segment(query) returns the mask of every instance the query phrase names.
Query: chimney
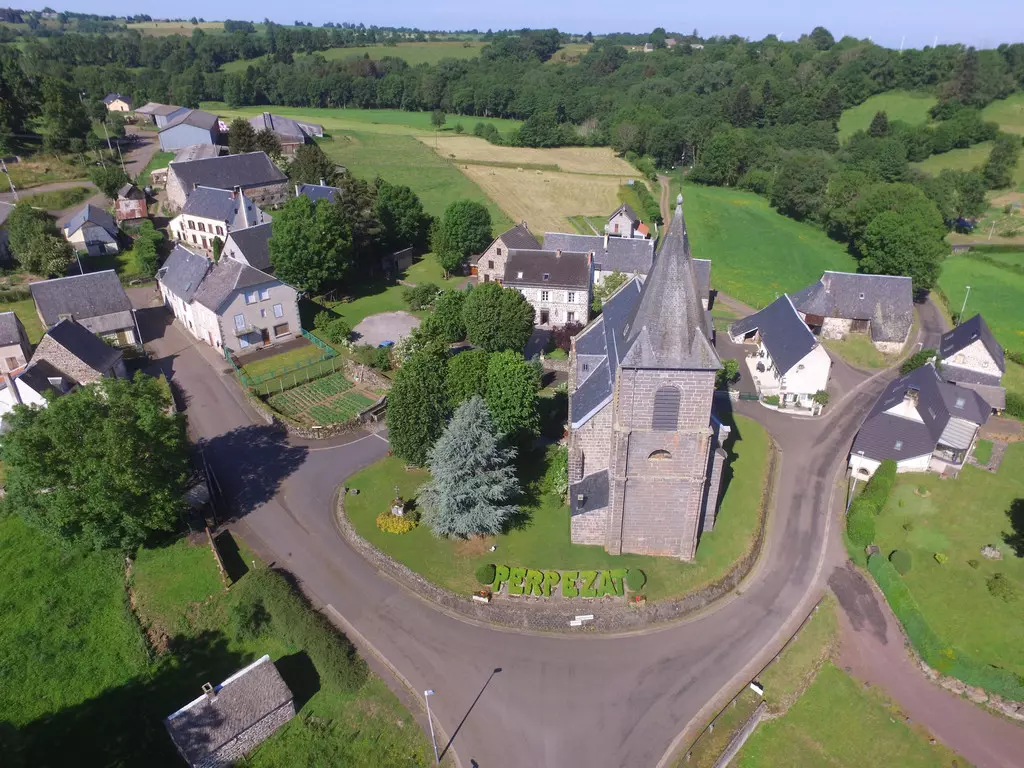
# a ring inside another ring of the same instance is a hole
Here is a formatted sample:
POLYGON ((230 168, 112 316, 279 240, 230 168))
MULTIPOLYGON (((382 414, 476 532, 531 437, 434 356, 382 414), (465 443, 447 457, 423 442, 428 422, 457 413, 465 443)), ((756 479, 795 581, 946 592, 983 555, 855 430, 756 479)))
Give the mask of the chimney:
POLYGON ((320 180, 320 186, 326 186, 326 182, 325 178, 321 177, 320 180))
POLYGON ((524 229, 528 229, 527 221, 524 219, 522 220, 521 221, 521 225, 524 229))
POLYGON ((193 182, 192 188, 192 192, 193 191, 197 190, 198 184, 197 182, 193 182))
POLYGON ((241 191, 241 187, 237 185, 232 188, 232 199, 238 199, 241 191))
POLYGON ((9 371, 5 371, 3 374, 3 378, 11 392, 15 404, 18 405, 23 404, 21 397, 16 384, 16 380, 11 377, 9 371))
POLYGON ((915 405, 918 403, 919 393, 917 389, 912 388, 908 388, 905 394, 904 398, 905 402, 910 403, 915 405))
POLYGON ((606 251, 608 247, 609 235, 607 231, 607 229, 604 234, 604 248, 606 251))
POLYGON ((215 700, 216 694, 214 689, 211 683, 205 682, 202 686, 202 690, 207 698, 211 702, 215 700))
POLYGON ((561 249, 556 249, 555 254, 556 258, 560 258, 562 252, 561 249))

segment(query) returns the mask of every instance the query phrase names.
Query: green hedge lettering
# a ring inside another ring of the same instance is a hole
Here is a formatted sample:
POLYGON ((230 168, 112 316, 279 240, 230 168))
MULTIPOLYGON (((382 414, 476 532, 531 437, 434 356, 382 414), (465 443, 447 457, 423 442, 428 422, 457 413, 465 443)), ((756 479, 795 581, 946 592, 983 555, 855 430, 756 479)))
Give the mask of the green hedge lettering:
POLYGON ((579 596, 576 585, 580 575, 580 571, 565 571, 562 575, 562 592, 564 597, 571 598, 579 596))
POLYGON ((543 595, 542 587, 541 585, 545 575, 542 571, 530 569, 526 571, 524 594, 539 596, 543 595))
POLYGON ((508 582, 508 591, 510 595, 524 595, 524 580, 526 576, 527 569, 519 567, 512 567, 508 582))
POLYGON ((553 588, 558 585, 561 577, 559 571, 549 570, 544 573, 543 592, 544 596, 547 597, 551 596, 553 588))

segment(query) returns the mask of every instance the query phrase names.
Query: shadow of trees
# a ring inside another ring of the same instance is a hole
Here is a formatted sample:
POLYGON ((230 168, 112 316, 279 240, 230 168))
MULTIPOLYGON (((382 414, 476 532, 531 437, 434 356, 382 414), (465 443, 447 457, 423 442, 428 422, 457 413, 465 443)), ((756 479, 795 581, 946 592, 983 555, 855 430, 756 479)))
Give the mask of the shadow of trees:
POLYGON ((1018 498, 1012 502, 1009 509, 1006 513, 1011 526, 1011 532, 1003 534, 1003 541, 1014 550, 1014 554, 1018 557, 1024 557, 1024 498, 1018 498))

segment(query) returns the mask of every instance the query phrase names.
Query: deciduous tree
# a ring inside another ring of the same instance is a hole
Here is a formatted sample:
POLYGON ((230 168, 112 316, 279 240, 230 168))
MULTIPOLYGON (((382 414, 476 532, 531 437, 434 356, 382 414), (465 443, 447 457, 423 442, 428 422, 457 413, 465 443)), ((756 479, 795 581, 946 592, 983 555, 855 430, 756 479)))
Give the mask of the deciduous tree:
POLYGON ((245 119, 241 117, 237 117, 230 123, 228 133, 228 145, 230 154, 239 154, 254 151, 255 147, 256 132, 252 125, 245 119))
POLYGON ((452 203, 446 208, 443 217, 435 228, 431 240, 432 249, 447 277, 455 269, 471 254, 482 252, 491 241, 491 217, 485 206, 477 202, 468 200, 460 200, 452 203))
POLYGON ((486 283, 472 289, 466 297, 463 312, 468 338, 471 344, 490 352, 509 350, 520 352, 524 350, 532 332, 535 313, 533 307, 517 290, 503 287, 496 283, 486 283))
POLYGON ((380 224, 383 239, 387 246, 395 250, 409 247, 422 248, 427 244, 431 221, 429 214, 425 213, 418 197, 409 187, 391 184, 379 178, 375 181, 376 193, 375 212, 380 224))
POLYGON ((391 448, 394 454, 412 464, 421 465, 426 464, 428 452, 440 436, 449 413, 445 385, 445 376, 447 372, 447 351, 443 346, 435 343, 428 343, 408 357, 398 370, 388 396, 387 421, 391 448))
POLYGON ((944 241, 934 235, 934 224, 919 216, 895 211, 886 211, 872 220, 863 237, 861 249, 863 255, 860 265, 863 270, 870 273, 908 276, 912 278, 915 291, 926 291, 932 287, 938 275, 940 262, 946 252, 944 241))
POLYGON ((537 405, 537 393, 540 387, 540 375, 537 367, 525 359, 521 353, 509 350, 495 353, 490 356, 487 372, 486 402, 498 430, 512 439, 518 440, 535 435, 539 430, 539 417, 537 405))
POLYGON ((451 357, 448 362, 445 384, 449 404, 454 408, 474 395, 485 396, 487 391, 487 379, 490 354, 483 350, 475 349, 461 352, 451 357))
POLYGON ((450 289, 441 293, 434 302, 434 312, 430 319, 435 326, 443 341, 450 343, 461 341, 466 337, 466 329, 463 312, 467 295, 465 291, 450 289))
POLYGON ((42 82, 42 119, 44 130, 44 142, 48 149, 62 151, 69 149, 73 139, 84 140, 89 134, 91 126, 88 114, 76 91, 64 82, 55 78, 47 77, 42 82))
POLYGON ((1009 187, 1013 181, 1013 173, 1019 159, 1021 147, 1021 138, 1010 134, 1000 134, 995 141, 988 158, 982 168, 982 172, 986 185, 991 189, 997 189, 1009 187))
POLYGON ((275 276, 301 290, 315 290, 328 281, 341 279, 352 260, 352 242, 351 235, 337 207, 326 200, 320 200, 315 205, 305 195, 290 200, 274 214, 273 232, 269 241, 270 259, 275 269, 275 276))
POLYGON ((100 166, 96 166, 91 169, 89 175, 90 179, 104 194, 107 198, 114 200, 122 186, 131 180, 118 164, 105 164, 100 166))

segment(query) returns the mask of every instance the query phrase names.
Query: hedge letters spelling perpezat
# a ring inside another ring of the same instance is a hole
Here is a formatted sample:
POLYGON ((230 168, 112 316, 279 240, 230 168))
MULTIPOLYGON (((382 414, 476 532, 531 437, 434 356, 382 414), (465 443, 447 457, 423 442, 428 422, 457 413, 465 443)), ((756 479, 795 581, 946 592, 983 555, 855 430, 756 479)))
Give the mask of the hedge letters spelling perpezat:
POLYGON ((560 585, 563 596, 567 598, 592 598, 610 596, 624 596, 627 569, 622 568, 602 571, 550 570, 545 571, 502 565, 497 565, 493 585, 494 592, 499 592, 503 584, 507 582, 509 595, 529 595, 543 597, 550 597, 554 589, 560 585))

